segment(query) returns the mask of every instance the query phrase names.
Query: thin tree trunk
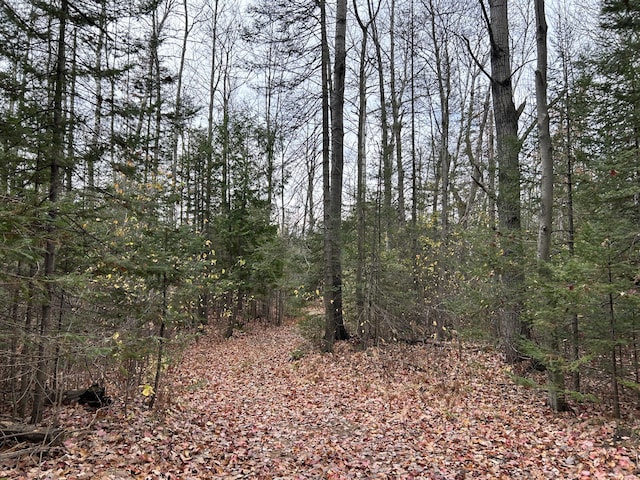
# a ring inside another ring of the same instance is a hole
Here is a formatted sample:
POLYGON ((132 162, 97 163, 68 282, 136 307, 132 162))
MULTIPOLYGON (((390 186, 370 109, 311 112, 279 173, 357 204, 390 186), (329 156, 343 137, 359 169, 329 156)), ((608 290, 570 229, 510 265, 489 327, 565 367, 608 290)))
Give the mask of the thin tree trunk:
POLYGON ((402 154, 402 128, 401 105, 404 86, 398 92, 396 80, 395 43, 396 36, 395 31, 396 9, 396 0, 391 0, 390 25, 390 87, 392 114, 392 135, 396 158, 398 217, 399 224, 404 225, 405 221, 405 200, 404 177, 404 168, 402 154))
POLYGON ((45 397, 46 378, 48 366, 47 341, 52 316, 53 288, 53 277, 55 273, 56 249, 57 244, 55 223, 58 216, 57 207, 58 197, 61 186, 60 168, 64 161, 64 139, 65 131, 63 105, 63 94, 65 90, 66 36, 67 19, 69 7, 68 0, 62 0, 59 15, 59 27, 54 82, 52 140, 48 200, 50 205, 45 229, 46 233, 44 261, 44 273, 43 278, 45 285, 38 341, 37 368, 35 379, 31 417, 31 423, 38 423, 42 420, 45 397))
MULTIPOLYGON (((479 185, 483 185, 483 175, 480 160, 482 156, 484 147, 484 135, 486 130, 493 128, 487 126, 490 115, 490 90, 488 90, 485 99, 483 103, 482 116, 478 129, 478 135, 474 149, 471 138, 471 132, 473 112, 473 103, 470 102, 468 115, 469 119, 465 133, 465 150, 472 166, 472 179, 466 204, 464 214, 461 221, 463 228, 467 226, 472 214, 472 211, 476 201, 479 185)), ((491 185, 488 185, 488 191, 485 192, 486 196, 493 196, 494 194, 491 185)))
MULTIPOLYGON (((535 74, 536 97, 539 146, 542 170, 540 185, 541 191, 537 256, 540 272, 543 278, 550 279, 549 267, 552 227, 553 193, 553 155, 550 131, 547 98, 547 29, 544 0, 535 0, 536 25, 537 67, 535 74)), ((547 365, 548 371, 548 403, 552 410, 559 412, 567 409, 564 393, 564 374, 562 362, 558 361, 552 361, 547 365)), ((549 349, 554 356, 560 357, 561 326, 554 323, 549 334, 549 349)))
POLYGON ((360 56, 358 97, 357 166, 356 206, 357 216, 357 256, 355 292, 356 302, 356 319, 358 323, 359 334, 364 336, 365 332, 364 324, 365 312, 364 285, 364 264, 365 224, 366 168, 366 110, 367 106, 366 95, 366 73, 368 26, 360 18, 357 12, 357 5, 355 0, 353 6, 357 20, 360 26, 362 35, 360 56))
POLYGON ((308 233, 312 232, 315 228, 315 223, 314 192, 316 185, 316 181, 315 177, 317 167, 316 163, 317 149, 315 138, 315 131, 310 134, 308 132, 305 142, 305 162, 307 181, 306 195, 305 200, 302 233, 303 238, 308 233))
MULTIPOLYGON (((619 385, 618 378, 618 363, 616 348, 617 338, 616 321, 615 304, 613 294, 609 291, 608 296, 609 330, 610 343, 610 371, 612 398, 613 417, 618 419, 621 418, 619 385)), ((607 268, 609 285, 613 285, 613 276, 611 263, 610 259, 607 268)))
POLYGON ((333 294, 333 307, 335 322, 335 340, 344 340, 348 338, 343 319, 342 278, 342 244, 341 223, 344 152, 344 99, 346 68, 346 34, 347 0, 338 0, 336 12, 335 47, 333 85, 331 100, 331 130, 332 152, 331 191, 331 202, 330 206, 332 229, 331 241, 333 242, 332 250, 333 294))
POLYGON ((553 156, 549 122, 549 116, 547 100, 547 29, 544 0, 536 0, 535 5, 537 40, 537 68, 535 74, 537 120, 542 174, 540 183, 541 193, 537 256, 539 261, 546 263, 550 261, 550 254, 552 227, 553 188, 553 156))
POLYGON ((330 59, 327 27, 326 0, 320 0, 321 22, 321 66, 322 110, 322 150, 323 166, 322 170, 323 180, 323 210, 324 234, 323 239, 324 245, 324 290, 323 294, 325 315, 325 327, 323 349, 328 352, 333 349, 336 327, 333 306, 333 286, 332 253, 333 243, 331 237, 332 232, 331 215, 331 154, 330 147, 331 143, 329 98, 330 94, 330 69, 329 65, 330 59))
POLYGON ((95 189, 96 163, 100 158, 102 151, 101 141, 102 127, 102 109, 104 100, 102 90, 102 64, 104 43, 106 31, 106 11, 108 2, 103 0, 99 20, 99 28, 95 51, 96 59, 94 67, 95 97, 93 132, 91 143, 92 150, 87 158, 86 169, 87 174, 86 183, 86 187, 90 190, 95 189))
POLYGON ((64 188, 66 192, 72 192, 73 164, 68 163, 75 161, 75 128, 76 122, 74 121, 76 114, 76 91, 78 72, 77 68, 78 64, 77 45, 78 29, 74 27, 71 42, 72 43, 70 80, 69 91, 64 93, 67 99, 68 104, 65 110, 65 117, 63 121, 68 129, 66 142, 67 146, 67 154, 68 162, 65 162, 64 169, 64 188))
POLYGON ((183 0, 184 24, 182 43, 179 66, 177 74, 176 86, 175 107, 172 143, 172 155, 171 170, 172 176, 171 183, 172 199, 169 206, 169 212, 170 220, 175 220, 175 205, 178 201, 177 195, 178 185, 178 174, 179 152, 178 153, 179 140, 184 131, 183 123, 184 121, 182 109, 182 90, 185 62, 186 64, 186 55, 188 44, 188 39, 191 28, 189 20, 188 0, 183 0))
POLYGON ((411 126, 411 187, 412 191, 411 196, 411 232, 413 275, 413 284, 415 292, 421 292, 418 259, 419 251, 417 225, 418 217, 418 164, 416 142, 416 102, 415 73, 415 23, 414 0, 411 0, 410 11, 410 84, 411 96, 410 100, 411 116, 410 122, 411 126))
POLYGON ((21 418, 25 416, 27 411, 29 396, 27 393, 33 377, 30 368, 33 353, 30 342, 26 341, 34 332, 34 315, 35 291, 34 278, 36 274, 36 266, 32 264, 29 270, 27 286, 27 304, 25 308, 24 319, 24 332, 25 340, 21 355, 23 359, 20 368, 20 388, 21 396, 18 402, 17 409, 17 417, 21 418))
POLYGON ((161 86, 162 86, 161 68, 159 52, 161 31, 164 19, 158 23, 157 33, 155 36, 154 44, 153 63, 155 83, 154 84, 154 96, 152 105, 155 110, 154 121, 154 127, 152 141, 153 148, 152 155, 153 162, 152 165, 152 178, 156 183, 159 169, 160 155, 160 141, 162 122, 162 107, 163 99, 161 86))
POLYGON ((203 203, 204 215, 201 215, 201 228, 208 233, 210 227, 212 202, 213 178, 213 148, 214 124, 215 98, 218 88, 220 77, 217 73, 217 37, 219 6, 219 0, 215 0, 213 4, 212 32, 211 51, 211 64, 209 82, 209 89, 207 127, 206 163, 204 183, 204 199, 203 203))
POLYGON ((358 102, 358 121, 357 180, 356 202, 357 220, 357 254, 356 277, 356 317, 360 332, 365 343, 370 332, 370 326, 366 325, 365 290, 365 282, 364 278, 366 233, 365 224, 366 180, 366 130, 367 108, 367 97, 366 93, 367 79, 366 69, 369 28, 374 21, 379 11, 380 3, 374 13, 368 8, 369 20, 365 23, 359 15, 356 0, 353 0, 353 9, 362 34, 359 71, 358 102))
MULTIPOLYGON (((570 107, 569 75, 567 59, 565 57, 565 52, 561 51, 562 62, 563 66, 563 78, 565 90, 565 150, 566 177, 567 223, 567 243, 569 254, 572 258, 575 253, 575 233, 573 199, 573 171, 572 148, 572 131, 570 107)), ((579 350, 580 341, 579 336, 579 321, 577 313, 573 312, 571 318, 571 361, 575 363, 580 359, 579 350)), ((572 371, 572 387, 574 391, 580 391, 580 370, 575 367, 572 371)))
MULTIPOLYGON (((10 350, 8 363, 9 367, 9 377, 5 389, 10 391, 10 395, 13 415, 16 416, 19 399, 24 396, 26 392, 19 389, 19 384, 21 369, 21 364, 25 363, 26 359, 22 352, 26 341, 26 336, 24 331, 19 328, 20 322, 19 320, 20 316, 21 303, 19 298, 20 288, 17 284, 11 287, 11 301, 10 314, 8 320, 15 326, 14 331, 11 335, 10 350)), ((15 265, 15 274, 16 278, 21 278, 21 263, 19 260, 15 265)))
MULTIPOLYGON (((392 202, 392 178, 393 172, 392 155, 393 145, 389 138, 388 111, 387 112, 386 80, 384 72, 383 53, 377 26, 375 22, 371 23, 372 30, 372 39, 375 46, 376 58, 378 69, 378 81, 380 110, 381 144, 383 191, 382 215, 384 219, 384 237, 387 249, 389 246, 389 242, 392 236, 393 215, 392 202)), ((373 10, 369 1, 370 16, 373 17, 373 10)))
MULTIPOLYGON (((429 5, 431 20, 430 28, 431 40, 433 42, 440 108, 439 114, 440 120, 440 136, 438 150, 438 154, 440 169, 441 198, 440 217, 440 251, 440 258, 437 264, 439 281, 438 298, 443 299, 445 294, 444 289, 447 283, 447 270, 444 265, 448 239, 449 197, 450 175, 451 157, 449 151, 450 109, 449 102, 451 91, 450 66, 451 62, 446 37, 441 43, 436 26, 436 19, 439 15, 431 0, 429 5)), ((445 328, 443 316, 439 312, 436 316, 436 337, 439 341, 444 339, 445 328)))
MULTIPOLYGON (((149 409, 153 409, 156 400, 158 395, 162 368, 162 362, 164 351, 164 345, 166 341, 166 329, 167 303, 167 295, 168 285, 166 272, 163 273, 162 282, 163 289, 162 290, 163 299, 162 304, 162 310, 160 322, 160 327, 158 337, 158 345, 156 359, 156 365, 153 390, 149 403, 149 409)), ((165 250, 167 246, 166 239, 167 234, 165 231, 165 250)))

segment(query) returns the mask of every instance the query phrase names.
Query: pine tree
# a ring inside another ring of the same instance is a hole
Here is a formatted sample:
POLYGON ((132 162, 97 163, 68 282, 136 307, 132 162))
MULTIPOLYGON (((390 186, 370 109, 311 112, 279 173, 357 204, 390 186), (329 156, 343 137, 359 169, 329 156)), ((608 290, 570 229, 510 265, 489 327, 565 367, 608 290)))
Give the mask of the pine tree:
POLYGON ((589 286, 586 303, 589 307, 587 314, 598 321, 587 322, 583 327, 587 351, 603 359, 601 366, 608 372, 611 388, 610 392, 613 414, 617 417, 621 416, 620 405, 623 386, 631 381, 636 385, 639 380, 637 368, 630 368, 633 358, 637 358, 637 313, 640 301, 636 288, 640 248, 637 226, 640 222, 640 78, 640 49, 640 7, 637 2, 611 1, 603 3, 601 23, 603 30, 598 52, 584 67, 581 84, 589 101, 582 104, 584 109, 580 125, 579 161, 582 168, 576 187, 576 198, 578 211, 576 253, 582 265, 577 284, 589 286))

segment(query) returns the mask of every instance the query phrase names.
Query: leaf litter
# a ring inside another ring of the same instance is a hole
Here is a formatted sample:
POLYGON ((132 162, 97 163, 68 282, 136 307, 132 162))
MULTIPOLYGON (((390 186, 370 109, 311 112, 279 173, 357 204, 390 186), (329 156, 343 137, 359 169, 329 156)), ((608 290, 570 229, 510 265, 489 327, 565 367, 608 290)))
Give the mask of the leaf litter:
MULTIPOLYGON (((205 336, 189 348, 180 364, 164 377, 166 395, 153 413, 141 406, 124 409, 116 405, 92 415, 81 408, 68 408, 58 413, 61 422, 71 433, 56 454, 41 458, 22 458, 0 468, 0 479, 192 480, 197 479, 497 479, 640 479, 640 459, 636 440, 619 434, 619 424, 586 407, 574 413, 554 414, 545 406, 544 392, 514 384, 498 353, 475 348, 442 348, 432 345, 391 344, 362 351, 348 343, 338 343, 333 354, 312 353, 294 361, 290 355, 303 341, 292 325, 277 327, 253 327, 249 332, 222 342, 214 335, 205 336)), ((626 430, 638 432, 637 423, 626 430)))

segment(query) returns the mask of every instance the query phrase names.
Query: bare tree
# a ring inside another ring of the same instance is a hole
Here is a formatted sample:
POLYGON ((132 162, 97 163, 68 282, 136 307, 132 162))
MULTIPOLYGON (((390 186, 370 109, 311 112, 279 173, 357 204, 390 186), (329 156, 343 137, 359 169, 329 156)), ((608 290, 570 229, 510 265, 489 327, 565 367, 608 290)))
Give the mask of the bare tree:
POLYGON ((391 0, 390 9, 390 44, 389 49, 390 87, 392 118, 392 143, 395 148, 396 169, 397 179, 397 204, 398 220, 402 226, 405 222, 405 198, 404 179, 405 175, 402 151, 402 113, 401 111, 403 94, 405 83, 403 79, 399 88, 398 83, 396 61, 396 0, 391 0))
MULTIPOLYGON (((393 210, 392 206, 393 202, 392 180, 393 172, 393 138, 390 138, 389 117, 387 106, 388 102, 387 93, 387 84, 385 76, 384 52, 382 42, 382 37, 378 23, 374 21, 371 25, 371 35, 375 48, 375 56, 377 64, 379 99, 381 138, 381 170, 382 192, 382 216, 384 223, 384 232, 380 232, 388 242, 392 234, 393 210)), ((368 1, 368 6, 371 16, 374 9, 373 2, 368 1)))

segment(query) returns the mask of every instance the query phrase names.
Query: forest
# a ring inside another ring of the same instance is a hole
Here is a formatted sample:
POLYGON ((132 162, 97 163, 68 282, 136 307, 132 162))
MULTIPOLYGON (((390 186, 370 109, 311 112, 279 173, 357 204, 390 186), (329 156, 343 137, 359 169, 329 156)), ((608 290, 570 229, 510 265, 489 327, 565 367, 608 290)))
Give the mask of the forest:
POLYGON ((0 0, 0 478, 638 478, 640 471, 640 1, 634 0, 107 0, 0 0), (535 423, 538 443, 520 423, 535 423))

